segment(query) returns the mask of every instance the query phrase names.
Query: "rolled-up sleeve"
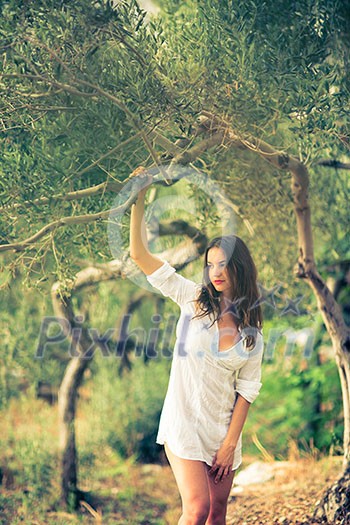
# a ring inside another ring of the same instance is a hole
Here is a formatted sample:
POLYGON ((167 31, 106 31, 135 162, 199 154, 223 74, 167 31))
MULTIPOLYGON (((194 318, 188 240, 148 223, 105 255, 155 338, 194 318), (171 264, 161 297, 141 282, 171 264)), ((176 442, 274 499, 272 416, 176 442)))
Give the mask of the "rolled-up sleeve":
POLYGON ((153 273, 146 276, 149 283, 156 288, 166 297, 170 297, 176 303, 181 306, 187 302, 195 299, 201 286, 177 273, 175 268, 170 265, 168 261, 164 261, 163 265, 153 272, 153 273))
POLYGON ((262 385, 261 380, 261 373, 262 361, 264 346, 263 338, 260 333, 257 338, 255 347, 251 350, 247 361, 238 372, 238 376, 236 382, 236 391, 249 402, 252 403, 258 396, 262 385))

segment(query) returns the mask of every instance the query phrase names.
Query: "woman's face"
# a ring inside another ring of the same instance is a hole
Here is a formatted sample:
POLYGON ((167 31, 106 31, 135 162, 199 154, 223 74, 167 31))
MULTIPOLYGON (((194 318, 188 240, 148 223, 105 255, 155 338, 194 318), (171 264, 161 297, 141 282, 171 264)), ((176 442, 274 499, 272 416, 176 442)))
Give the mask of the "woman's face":
POLYGON ((232 291, 232 286, 228 272, 227 267, 226 254, 221 248, 217 247, 213 247, 208 251, 207 258, 208 273, 210 281, 216 290, 229 298, 231 297, 232 291))

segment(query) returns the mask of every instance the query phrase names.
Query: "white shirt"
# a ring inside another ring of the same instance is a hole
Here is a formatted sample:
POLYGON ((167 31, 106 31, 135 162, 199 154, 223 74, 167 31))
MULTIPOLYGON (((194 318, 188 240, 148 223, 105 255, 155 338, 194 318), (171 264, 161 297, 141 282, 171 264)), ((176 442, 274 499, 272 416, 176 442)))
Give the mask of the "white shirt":
MULTIPOLYGON (((171 451, 177 456, 185 459, 200 460, 211 466, 213 458, 219 448, 227 433, 236 399, 237 392, 251 403, 255 400, 261 387, 261 366, 264 346, 262 333, 257 332, 256 345, 251 351, 245 350, 244 337, 226 351, 219 351, 219 330, 216 322, 210 327, 212 320, 208 316, 198 319, 191 319, 195 312, 195 301, 202 286, 182 277, 166 260, 161 267, 151 274, 146 279, 165 296, 170 298, 180 306, 181 312, 176 328, 176 340, 173 355, 168 387, 161 414, 156 442, 162 444, 166 442, 171 451)), ((232 470, 238 468, 242 461, 242 431, 235 450, 232 470)))

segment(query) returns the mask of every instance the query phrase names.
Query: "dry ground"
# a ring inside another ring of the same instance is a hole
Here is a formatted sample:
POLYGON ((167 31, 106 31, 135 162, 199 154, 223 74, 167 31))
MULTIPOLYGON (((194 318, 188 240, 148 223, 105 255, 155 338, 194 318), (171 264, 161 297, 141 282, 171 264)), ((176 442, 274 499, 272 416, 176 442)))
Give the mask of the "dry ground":
MULTIPOLYGON (((227 525, 263 524, 304 525, 314 525, 312 518, 312 513, 315 503, 321 496, 325 488, 335 481, 341 468, 341 457, 325 458, 318 461, 308 458, 290 462, 286 468, 276 472, 274 479, 264 482, 243 487, 243 492, 230 496, 227 518, 227 525)), ((171 508, 165 513, 166 523, 170 525, 175 525, 180 511, 180 505, 176 506, 169 502, 171 508)), ((167 480, 166 484, 173 489, 174 484, 167 467, 163 467, 163 473, 167 480)), ((247 459, 244 464, 240 470, 247 466, 247 459)), ((235 485, 232 490, 235 494, 235 485)))
MULTIPOLYGON (((23 523, 34 525, 52 524, 59 525, 77 524, 122 525, 176 525, 181 512, 180 498, 170 466, 126 464, 109 471, 105 462, 105 472, 92 481, 89 476, 79 487, 88 493, 90 506, 84 505, 77 514, 63 512, 58 508, 38 509, 35 505, 23 503, 19 497, 24 487, 15 487, 0 490, 2 505, 0 523, 8 525, 23 523)), ((302 525, 316 525, 311 518, 315 502, 320 498, 325 488, 335 481, 341 468, 341 457, 320 459, 319 461, 304 459, 287 463, 286 468, 278 471, 272 480, 243 487, 243 491, 237 495, 234 490, 230 497, 227 518, 227 525, 265 524, 302 525)), ((103 471, 103 466, 95 465, 95 469, 103 471)), ((242 470, 249 464, 245 461, 242 470)))

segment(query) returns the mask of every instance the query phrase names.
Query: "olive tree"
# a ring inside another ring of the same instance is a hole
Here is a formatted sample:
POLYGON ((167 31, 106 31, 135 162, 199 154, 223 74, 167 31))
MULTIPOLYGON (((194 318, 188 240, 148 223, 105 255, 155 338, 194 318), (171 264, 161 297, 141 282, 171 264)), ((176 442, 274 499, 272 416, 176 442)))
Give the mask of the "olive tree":
MULTIPOLYGON (((54 301, 59 297, 68 319, 73 320, 65 301, 79 281, 79 261, 87 257, 96 264, 110 264, 106 224, 116 195, 133 181, 131 193, 120 206, 121 214, 128 211, 137 190, 136 167, 158 168, 154 186, 167 184, 163 164, 186 165, 201 170, 221 187, 239 217, 240 225, 256 242, 258 259, 268 269, 262 274, 267 282, 277 276, 290 274, 308 284, 315 297, 332 343, 341 381, 344 406, 344 469, 334 496, 327 493, 317 512, 326 515, 328 520, 343 523, 350 475, 350 336, 341 311, 316 263, 325 245, 337 260, 346 260, 346 170, 333 170, 334 161, 346 164, 350 140, 347 133, 349 109, 348 7, 345 2, 296 2, 249 0, 244 2, 222 1, 159 2, 162 11, 148 21, 136 2, 79 2, 38 1, 18 7, 15 1, 3 2, 1 9, 1 119, 3 131, 3 160, 0 170, 1 198, 1 250, 8 277, 20 267, 30 282, 42 287, 55 280, 54 301)), ((73 411, 80 376, 71 377, 73 411)), ((302 286, 289 278, 290 287, 302 286)), ((77 484, 73 468, 72 483, 77 484)))

